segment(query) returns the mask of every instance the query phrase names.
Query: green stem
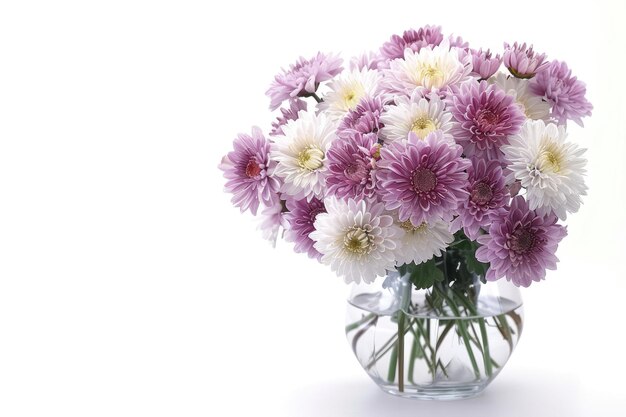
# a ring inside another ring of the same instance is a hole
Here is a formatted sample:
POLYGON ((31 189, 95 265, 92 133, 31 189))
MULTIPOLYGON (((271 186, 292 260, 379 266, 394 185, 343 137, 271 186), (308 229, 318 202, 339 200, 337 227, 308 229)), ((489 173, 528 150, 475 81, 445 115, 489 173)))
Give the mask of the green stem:
POLYGON ((457 324, 457 327, 466 347, 466 349, 476 376, 478 378, 480 378, 480 370, 477 363, 469 338, 465 325, 464 320, 456 320, 457 324))
MULTIPOLYGON (((480 378, 480 370, 477 363, 471 344, 469 336, 463 319, 457 319, 456 322, 458 331, 462 338, 466 347, 467 352, 475 374, 477 378, 480 378)), ((434 286, 435 289, 440 292, 442 296, 447 302, 453 313, 455 317, 460 317, 459 309, 454 301, 443 291, 434 286)))
POLYGON ((345 331, 347 333, 348 333, 353 330, 354 330, 363 324, 371 320, 376 314, 374 313, 370 313, 359 320, 353 323, 346 326, 345 331))
POLYGON ((387 378, 390 383, 393 383, 395 380, 397 363, 398 355, 398 346, 399 345, 395 344, 392 351, 390 361, 388 373, 388 377, 387 378))
MULTIPOLYGON (((419 343, 419 338, 417 334, 413 330, 414 336, 410 354, 410 359, 408 373, 408 379, 410 383, 415 384, 414 377, 414 366, 419 354, 418 355, 419 343)), ((420 354, 423 355, 423 353, 420 354)))
POLYGON ((478 323, 480 330, 482 342, 482 348, 478 342, 478 336, 476 333, 472 322, 470 321, 475 338, 477 342, 476 345, 480 349, 483 359, 486 376, 489 377, 493 374, 492 361, 490 354, 488 335, 484 318, 479 316, 478 312, 475 306, 464 297, 463 294, 455 293, 457 299, 459 299, 463 305, 467 308, 472 316, 478 317, 476 320, 478 323))
MULTIPOLYGON (((426 347, 430 349, 431 353, 431 357, 435 357, 433 348, 428 340, 427 336, 427 332, 424 328, 422 321, 424 319, 415 319, 416 326, 416 330, 423 336, 424 340, 424 346, 422 348, 424 355, 424 360, 426 363, 433 378, 434 379, 436 371, 436 362, 431 362, 427 356, 426 347)), ((416 335, 417 338, 417 332, 416 335)))
POLYGON ((315 99, 317 103, 321 103, 323 100, 314 92, 315 93, 311 93, 311 96, 315 99))
POLYGON ((378 315, 374 315, 374 316, 369 322, 368 321, 366 326, 356 332, 353 338, 352 343, 352 347, 354 352, 356 353, 357 349, 357 345, 359 340, 371 327, 375 327, 377 323, 378 319, 378 315))
POLYGON ((437 341, 435 348, 436 351, 438 351, 441 345, 445 339, 447 335, 456 322, 453 321, 449 321, 446 325, 443 331, 440 335, 437 341))
POLYGON ((398 380, 399 378, 398 386, 399 392, 404 392, 404 334, 405 314, 401 309, 398 312, 399 315, 398 320, 398 380))
MULTIPOLYGON (((378 351, 374 353, 373 358, 367 365, 364 369, 369 370, 373 366, 385 355, 393 348, 398 344, 396 344, 397 338, 397 334, 394 334, 378 351)), ((408 328, 405 332, 408 332, 408 328)))
POLYGON ((487 332, 484 318, 480 318, 478 321, 482 338, 483 346, 483 358, 484 362, 485 370, 487 377, 491 377, 493 371, 490 354, 488 335, 487 332))

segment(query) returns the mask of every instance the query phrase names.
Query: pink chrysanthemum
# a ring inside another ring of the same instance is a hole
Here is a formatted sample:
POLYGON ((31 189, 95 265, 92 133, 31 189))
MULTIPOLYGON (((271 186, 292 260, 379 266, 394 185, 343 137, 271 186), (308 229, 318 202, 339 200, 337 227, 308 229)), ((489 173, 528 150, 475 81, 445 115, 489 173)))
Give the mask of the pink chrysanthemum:
POLYGON ((271 124, 273 128, 269 135, 271 136, 284 135, 282 128, 285 125, 290 121, 298 119, 298 111, 307 111, 307 104, 304 100, 296 99, 289 101, 289 108, 282 108, 280 109, 282 116, 278 117, 276 121, 271 124))
POLYGON ((248 209, 256 216, 260 202, 267 206, 271 206, 277 203, 278 191, 280 184, 279 180, 271 175, 275 164, 270 161, 270 143, 263 135, 261 130, 257 127, 252 127, 252 135, 240 134, 234 141, 234 150, 223 157, 219 167, 224 173, 224 177, 228 180, 225 186, 225 191, 233 194, 231 202, 243 212, 248 209))
POLYGON ((364 97, 359 103, 355 109, 349 111, 347 115, 342 120, 337 130, 337 134, 340 138, 347 139, 352 137, 358 133, 365 134, 376 133, 384 126, 380 121, 380 117, 383 111, 383 105, 379 97, 374 98, 364 97))
POLYGON ((390 210, 397 210, 400 222, 410 220, 414 226, 419 226, 424 222, 430 223, 441 219, 447 221, 451 220, 458 207, 466 198, 467 173, 464 171, 470 166, 470 161, 461 157, 462 151, 461 146, 448 144, 443 138, 442 132, 438 130, 428 135, 424 140, 420 140, 414 133, 410 132, 408 140, 394 143, 381 149, 381 159, 378 163, 378 189, 386 208, 390 210))
POLYGON ((489 215, 507 203, 509 198, 509 193, 506 187, 501 165, 498 161, 488 161, 474 158, 471 165, 468 169, 468 184, 466 189, 469 193, 468 197, 459 209, 459 216, 453 221, 453 229, 458 229, 462 226, 466 234, 470 239, 474 240, 478 237, 480 228, 490 225, 489 215))
POLYGON ((545 278, 546 269, 555 269, 558 259, 555 255, 558 244, 567 233, 563 226, 556 224, 557 220, 556 216, 551 215, 544 217, 529 209, 527 204, 522 196, 518 196, 513 199, 510 207, 500 209, 490 217, 491 223, 488 234, 480 236, 477 240, 482 246, 477 249, 476 257, 480 262, 490 263, 490 267, 486 275, 487 280, 493 281, 504 277, 518 286, 528 287, 533 281, 539 281, 545 278))
POLYGON ((568 119, 572 120, 582 127, 583 125, 581 118, 585 116, 591 116, 592 104, 586 100, 585 96, 586 92, 585 84, 572 75, 565 62, 552 61, 545 70, 539 73, 530 83, 530 88, 533 93, 546 99, 552 105, 551 115, 557 120, 559 124, 565 124, 568 119))
POLYGON ((274 205, 263 208, 259 216, 260 221, 257 228, 261 231, 263 238, 268 240, 274 248, 281 229, 286 230, 288 225, 284 217, 284 201, 277 197, 277 201, 274 205))
POLYGON ((375 179, 374 160, 371 154, 371 150, 377 142, 375 133, 363 135, 357 132, 353 137, 346 139, 338 139, 333 142, 327 153, 329 175, 325 178, 328 189, 328 195, 334 195, 340 198, 349 198, 362 199, 366 197, 373 197, 375 192, 375 179))
POLYGON ((276 75, 275 79, 265 94, 271 98, 270 110, 276 110, 284 100, 297 97, 306 97, 315 93, 320 83, 329 80, 341 72, 343 68, 341 67, 342 59, 336 55, 326 55, 319 53, 314 57, 308 60, 302 57, 286 71, 284 68, 281 74, 276 75))
POLYGON ((473 68, 472 66, 472 75, 474 75, 481 79, 487 79, 497 72, 502 62, 502 58, 497 54, 493 57, 490 50, 484 51, 482 49, 476 50, 472 49, 471 51, 473 68))
POLYGON ((448 42, 450 46, 450 47, 454 47, 458 48, 462 50, 468 50, 469 48, 469 43, 463 40, 462 36, 458 36, 450 35, 448 38, 448 42))
POLYGON ((504 43, 505 50, 503 60, 504 64, 515 77, 528 79, 533 77, 547 66, 547 62, 544 62, 546 54, 539 54, 533 51, 532 44, 528 48, 525 42, 519 46, 516 41, 512 46, 507 43, 504 43))
POLYGON ((457 142, 462 145, 466 156, 477 155, 492 160, 499 160, 503 157, 500 147, 508 143, 508 136, 518 133, 525 117, 513 97, 508 95, 498 87, 494 85, 489 85, 485 80, 478 83, 464 83, 449 101, 449 106, 456 122, 452 130, 452 134, 457 142))
POLYGON ((309 235, 315 230, 314 225, 315 220, 318 214, 326 212, 324 202, 316 198, 312 198, 310 202, 305 199, 299 200, 291 198, 287 198, 286 205, 288 212, 284 214, 285 219, 289 226, 285 234, 285 240, 295 243, 294 250, 298 253, 307 253, 310 258, 315 258, 320 260, 322 255, 314 248, 314 242, 309 235))
POLYGON ((408 48, 418 53, 420 49, 426 46, 437 46, 442 42, 443 38, 440 26, 432 26, 426 25, 426 26, 417 30, 418 31, 412 29, 405 31, 402 36, 397 35, 393 35, 390 40, 381 47, 381 55, 389 60, 403 58, 405 49, 408 48))
POLYGON ((378 69, 381 63, 386 59, 379 54, 375 52, 366 52, 352 58, 350 62, 349 67, 351 71, 374 70, 378 69))

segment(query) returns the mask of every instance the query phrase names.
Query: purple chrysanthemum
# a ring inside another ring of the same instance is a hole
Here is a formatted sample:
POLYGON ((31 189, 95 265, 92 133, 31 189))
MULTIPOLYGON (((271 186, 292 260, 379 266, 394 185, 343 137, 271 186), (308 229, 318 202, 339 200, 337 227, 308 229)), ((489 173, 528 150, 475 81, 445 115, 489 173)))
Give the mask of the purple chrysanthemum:
POLYGON ((442 131, 438 130, 429 134, 424 140, 420 140, 413 132, 409 134, 408 140, 394 143, 381 149, 381 158, 378 164, 378 189, 386 208, 390 210, 398 210, 399 221, 409 220, 416 227, 425 222, 429 223, 442 219, 447 221, 451 220, 460 203, 466 199, 467 174, 464 170, 469 167, 470 161, 462 157, 462 148, 457 145, 451 145, 444 140, 442 131))
POLYGON ((376 134, 365 134, 357 133, 348 139, 338 139, 333 142, 327 153, 328 166, 329 174, 326 179, 326 184, 328 188, 328 195, 334 195, 340 198, 350 198, 361 199, 374 196, 375 190, 375 178, 374 161, 371 151, 377 141, 376 134))
POLYGON ((383 111, 383 103, 379 97, 374 98, 364 97, 359 103, 355 109, 349 111, 340 124, 337 130, 337 135, 341 138, 347 139, 358 133, 364 134, 377 133, 379 129, 384 126, 380 121, 380 117, 383 111))
POLYGON ((508 95, 496 85, 489 85, 485 80, 478 83, 464 83, 449 101, 450 108, 456 123, 452 130, 452 134, 457 142, 463 146, 465 155, 469 157, 476 155, 492 160, 498 160, 502 158, 501 146, 508 143, 507 136, 517 134, 526 118, 512 96, 508 95))
POLYGON ((314 57, 308 60, 301 58, 287 70, 283 69, 282 73, 277 75, 274 81, 265 94, 271 98, 270 109, 274 110, 278 108, 282 102, 288 99, 298 97, 306 97, 312 95, 317 89, 320 83, 330 79, 341 72, 343 68, 341 67, 342 59, 338 56, 319 53, 314 57))
POLYGON ((274 205, 265 207, 261 212, 259 216, 260 220, 259 224, 257 228, 261 230, 263 238, 267 240, 275 247, 277 239, 280 233, 280 229, 287 230, 287 225, 284 216, 285 201, 277 197, 277 201, 274 205))
POLYGON ((279 180, 271 175, 275 164, 270 161, 270 143, 263 135, 261 130, 257 127, 252 127, 252 136, 240 133, 234 141, 234 150, 223 157, 219 167, 223 172, 226 179, 225 191, 233 194, 232 203, 243 211, 249 209, 255 216, 261 201, 265 206, 273 206, 277 201, 280 184, 279 180))
POLYGON ((480 228, 489 225, 489 215, 506 204, 508 202, 509 196, 502 170, 501 165, 498 161, 488 161, 474 158, 471 165, 468 169, 468 184, 466 189, 469 193, 468 197, 465 201, 459 208, 459 215, 453 223, 453 228, 456 229, 463 227, 466 235, 471 239, 474 240, 478 237, 480 228))
POLYGON ((533 77, 547 66, 547 62, 544 62, 546 54, 539 54, 533 51, 532 45, 527 47, 526 43, 519 45, 516 41, 512 46, 507 43, 504 43, 505 52, 504 53, 503 60, 504 64, 515 77, 527 79, 533 77))
POLYGON ((585 116, 590 116, 593 105, 585 99, 586 89, 585 84, 572 75, 565 62, 552 61, 545 70, 538 74, 530 83, 530 88, 532 92, 548 101, 552 105, 551 115, 561 124, 565 124, 568 119, 572 120, 581 126, 583 125, 581 118, 585 116))
POLYGON ((522 196, 518 196, 513 199, 510 207, 500 209, 490 217, 491 223, 488 234, 480 236, 477 240, 482 246, 477 249, 476 258, 482 262, 490 263, 490 267, 486 275, 486 279, 492 281, 505 277, 516 285, 527 287, 534 281, 539 281, 545 278, 546 269, 555 269, 558 259, 555 255, 558 244, 567 233, 566 228, 557 224, 557 217, 552 215, 544 217, 529 209, 527 204, 522 196))
POLYGON ((412 29, 405 31, 402 36, 397 35, 393 35, 390 40, 381 47, 381 55, 389 60, 391 60, 404 57, 404 50, 408 48, 418 53, 420 49, 427 46, 437 46, 442 42, 443 38, 440 26, 434 26, 426 25, 426 26, 417 30, 418 31, 412 29))
POLYGON ((353 57, 350 62, 349 67, 351 71, 372 70, 378 69, 380 64, 386 59, 376 52, 367 52, 357 56, 353 57))
POLYGON ((298 111, 307 111, 307 103, 301 99, 289 100, 289 108, 282 108, 280 109, 282 116, 278 117, 276 121, 271 124, 273 128, 269 135, 272 136, 283 135, 282 127, 290 121, 298 119, 298 111))
POLYGON ((484 51, 482 49, 476 50, 472 49, 471 51, 473 68, 471 73, 481 79, 487 79, 497 72, 502 62, 502 58, 497 54, 493 57, 490 50, 484 51))
POLYGON ((450 46, 450 47, 454 47, 458 48, 462 50, 468 50, 469 48, 469 43, 463 40, 462 36, 458 36, 450 35, 448 38, 448 42, 450 46))
POLYGON ((288 212, 283 215, 289 226, 285 233, 285 240, 295 243, 294 250, 299 253, 307 253, 310 258, 315 258, 320 260, 322 255, 314 248, 314 241, 308 236, 315 230, 314 225, 315 220, 318 214, 327 212, 322 200, 314 198, 309 201, 305 199, 299 200, 288 198, 286 204, 288 212))

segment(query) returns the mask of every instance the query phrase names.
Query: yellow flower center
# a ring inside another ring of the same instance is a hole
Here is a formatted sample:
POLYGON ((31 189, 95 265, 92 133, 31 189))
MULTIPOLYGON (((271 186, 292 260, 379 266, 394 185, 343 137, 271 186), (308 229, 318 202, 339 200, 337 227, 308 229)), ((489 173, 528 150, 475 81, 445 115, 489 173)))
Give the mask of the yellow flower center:
POLYGON ((368 232, 360 227, 356 226, 348 231, 344 237, 344 248, 348 251, 354 254, 361 255, 368 253, 371 249, 372 239, 368 232))
POLYGON ((357 93, 359 92, 352 90, 350 90, 345 93, 343 98, 344 100, 345 107, 349 109, 352 109, 356 107, 360 99, 360 94, 357 93))
POLYGON ((312 145, 307 147, 298 154, 298 164, 303 170, 314 171, 320 168, 323 164, 323 160, 325 155, 323 151, 316 146, 312 145))
POLYGON ((438 67, 433 65, 428 64, 422 66, 419 70, 419 77, 423 80, 425 85, 440 86, 443 82, 444 74, 442 70, 438 67))
POLYGON ((554 173, 559 173, 563 167, 564 157, 562 150, 555 144, 549 143, 543 146, 540 153, 539 162, 539 166, 541 167, 541 171, 545 171, 548 170, 554 173))
POLYGON ((420 232, 426 229, 427 228, 427 224, 426 222, 422 222, 419 226, 414 226, 410 220, 406 220, 406 221, 400 223, 400 227, 406 231, 407 232, 420 232))
POLYGON ((347 111, 355 108, 358 104, 361 99, 366 94, 364 87, 361 83, 357 82, 353 82, 343 88, 340 94, 341 99, 341 103, 340 107, 347 111))
POLYGON ((410 130, 416 134, 420 139, 425 139, 426 136, 437 129, 436 125, 432 119, 425 117, 418 117, 413 123, 410 130))

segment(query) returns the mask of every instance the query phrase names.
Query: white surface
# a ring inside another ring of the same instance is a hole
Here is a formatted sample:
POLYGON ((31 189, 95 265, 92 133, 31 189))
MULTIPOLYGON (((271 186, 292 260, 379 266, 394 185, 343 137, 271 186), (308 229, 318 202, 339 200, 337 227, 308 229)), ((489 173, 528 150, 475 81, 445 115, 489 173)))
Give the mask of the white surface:
POLYGON ((624 415, 623 301, 626 290, 623 255, 626 150, 624 68, 624 3, 619 1, 570 2, 459 2, 462 11, 449 2, 382 2, 384 8, 362 2, 229 2, 214 6, 207 2, 6 2, 0 6, 0 416, 6 416, 377 416, 613 416, 624 415), (481 398, 455 403, 425 403, 392 398, 377 390, 353 358, 343 334, 345 285, 328 271, 282 244, 275 251, 259 238, 252 220, 230 207, 217 166, 235 134, 256 123, 266 130, 272 120, 264 92, 278 68, 321 50, 351 54, 380 46, 392 34, 428 23, 439 24, 475 45, 499 49, 503 41, 526 40, 551 56, 565 60, 588 85, 588 97, 596 106, 585 131, 573 126, 570 137, 588 147, 590 192, 580 213, 569 220, 569 236, 560 247, 561 269, 525 292, 527 325, 519 346, 505 370, 481 398))

